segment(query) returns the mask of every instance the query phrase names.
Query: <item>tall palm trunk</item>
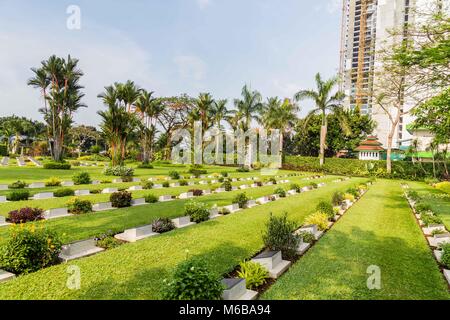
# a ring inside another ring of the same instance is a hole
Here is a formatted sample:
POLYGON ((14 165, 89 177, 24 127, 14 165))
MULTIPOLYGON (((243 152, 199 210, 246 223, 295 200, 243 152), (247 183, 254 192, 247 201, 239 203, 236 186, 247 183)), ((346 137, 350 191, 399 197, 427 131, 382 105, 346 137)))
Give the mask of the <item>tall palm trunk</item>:
POLYGON ((319 156, 320 162, 320 166, 321 168, 324 164, 325 153, 325 149, 327 130, 327 123, 326 116, 325 112, 323 112, 322 117, 322 124, 320 134, 320 151, 319 156))

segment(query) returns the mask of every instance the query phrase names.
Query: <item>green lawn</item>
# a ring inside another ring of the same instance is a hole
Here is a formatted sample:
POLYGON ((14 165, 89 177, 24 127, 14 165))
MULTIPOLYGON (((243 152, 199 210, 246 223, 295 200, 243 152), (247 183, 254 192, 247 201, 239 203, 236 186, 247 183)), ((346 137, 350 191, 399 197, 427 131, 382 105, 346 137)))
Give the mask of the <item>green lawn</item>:
POLYGON ((126 244, 115 249, 90 257, 51 267, 29 275, 23 276, 1 285, 0 299, 161 299, 161 288, 164 278, 168 277, 176 265, 185 259, 187 253, 208 263, 210 269, 219 276, 231 271, 242 260, 250 257, 263 248, 261 236, 270 212, 280 214, 284 211, 288 212, 290 218, 296 220, 300 226, 304 218, 315 210, 316 204, 322 200, 329 200, 334 191, 343 190, 364 180, 355 178, 341 183, 332 183, 321 189, 291 197, 278 202, 274 202, 183 229, 179 229, 172 232, 131 244, 126 244), (81 271, 81 289, 77 291, 66 289, 67 269, 68 265, 77 265, 81 271))
MULTIPOLYGON (((160 202, 143 206, 132 207, 63 218, 49 220, 45 222, 46 226, 62 234, 64 243, 80 240, 95 236, 110 230, 120 232, 126 229, 148 224, 157 217, 165 217, 174 218, 182 216, 184 211, 184 206, 187 200, 176 200, 169 202, 160 202)), ((198 196, 197 201, 203 202, 212 207, 215 203, 220 206, 231 204, 236 194, 244 192, 250 197, 255 199, 259 197, 265 196, 273 193, 278 186, 264 186, 266 187, 253 188, 222 193, 199 197, 198 196)), ((156 194, 169 194, 167 193, 179 194, 183 190, 174 190, 167 192, 171 189, 180 189, 178 188, 170 188, 165 190, 159 189, 145 192, 156 194)), ((2 227, 0 230, 0 244, 6 240, 8 236, 10 227, 2 227)), ((302 186, 309 185, 310 181, 301 180, 301 177, 290 177, 291 182, 295 182, 302 186)), ((332 182, 337 177, 326 177, 316 181, 332 182)), ((291 184, 282 184, 281 186, 287 190, 291 184)), ((55 201, 60 199, 53 199, 49 201, 55 201)))
POLYGON ((423 299, 450 299, 448 287, 441 273, 404 197, 399 181, 378 181, 369 191, 322 239, 264 294, 263 299, 423 299), (368 277, 367 268, 372 265, 380 266, 381 272, 381 290, 369 290, 366 284, 368 277))
POLYGON ((432 209, 442 220, 448 230, 450 230, 450 195, 443 191, 438 189, 436 189, 429 185, 424 183, 412 182, 407 182, 410 187, 418 192, 421 197, 423 202, 429 205, 432 209))

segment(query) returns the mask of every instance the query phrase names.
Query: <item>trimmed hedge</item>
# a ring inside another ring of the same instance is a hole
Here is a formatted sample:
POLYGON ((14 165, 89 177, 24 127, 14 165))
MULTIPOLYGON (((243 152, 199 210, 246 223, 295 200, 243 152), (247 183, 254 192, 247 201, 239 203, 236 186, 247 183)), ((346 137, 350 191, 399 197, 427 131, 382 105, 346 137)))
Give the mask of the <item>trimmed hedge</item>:
MULTIPOLYGON (((384 178, 404 179, 415 180, 422 180, 433 176, 432 163, 422 163, 422 167, 407 161, 392 161, 392 174, 389 175, 386 171, 386 161, 364 161, 356 159, 329 158, 325 159, 324 167, 320 167, 318 158, 313 157, 291 156, 285 156, 285 162, 282 169, 325 173, 330 174, 358 176, 365 176, 384 178)), ((444 172, 438 172, 437 175, 442 175, 444 172)))
POLYGON ((70 163, 60 162, 47 162, 49 163, 44 163, 43 168, 46 169, 50 169, 65 170, 69 170, 71 169, 71 165, 70 163))

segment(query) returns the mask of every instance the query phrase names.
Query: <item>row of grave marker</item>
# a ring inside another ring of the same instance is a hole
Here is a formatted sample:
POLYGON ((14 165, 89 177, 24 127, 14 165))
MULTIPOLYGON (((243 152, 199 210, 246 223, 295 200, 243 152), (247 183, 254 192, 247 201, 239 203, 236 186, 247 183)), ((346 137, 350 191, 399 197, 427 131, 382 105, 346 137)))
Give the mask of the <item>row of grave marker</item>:
MULTIPOLYGON (((447 230, 444 225, 440 224, 434 224, 426 225, 421 219, 421 214, 417 212, 415 208, 416 202, 409 198, 405 191, 404 195, 407 200, 422 231, 427 240, 428 244, 440 266, 442 262, 442 250, 441 245, 450 244, 450 234, 447 230), (438 233, 432 234, 436 231, 440 232, 438 233)), ((442 267, 442 273, 450 286, 450 270, 442 267)), ((409 189, 409 185, 404 184, 401 186, 405 189, 409 189)))

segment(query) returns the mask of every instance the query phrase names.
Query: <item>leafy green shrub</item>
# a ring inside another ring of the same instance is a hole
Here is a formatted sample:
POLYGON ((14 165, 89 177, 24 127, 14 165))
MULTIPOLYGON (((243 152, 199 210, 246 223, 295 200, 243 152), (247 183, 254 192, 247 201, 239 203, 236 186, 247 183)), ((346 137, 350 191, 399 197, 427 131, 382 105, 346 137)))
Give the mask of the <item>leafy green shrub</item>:
POLYGON ((277 184, 277 181, 275 177, 272 177, 268 179, 268 182, 272 182, 273 184, 277 184))
POLYGON ((166 181, 162 183, 162 186, 165 188, 169 188, 170 187, 170 183, 166 181))
POLYGON ((38 208, 34 208, 27 207, 16 210, 10 211, 8 214, 8 221, 15 224, 25 223, 35 221, 42 220, 43 218, 43 210, 38 208))
POLYGON ((192 189, 188 191, 191 192, 192 192, 194 197, 202 196, 203 194, 203 190, 197 189, 192 189))
POLYGON ((92 182, 90 176, 88 172, 79 172, 72 177, 72 180, 76 186, 77 185, 89 184, 92 182))
POLYGON ((137 167, 137 168, 142 169, 152 169, 154 168, 153 165, 152 165, 148 163, 147 164, 143 163, 141 165, 140 163, 137 167))
POLYGON ((231 213, 229 209, 223 207, 219 209, 219 214, 224 215, 229 215, 231 213))
POLYGON ((319 212, 317 212, 308 216, 307 216, 304 222, 305 225, 317 225, 318 229, 322 231, 327 229, 328 227, 328 217, 326 214, 319 212))
POLYGON ((48 162, 43 164, 43 168, 46 169, 66 170, 70 170, 71 169, 71 165, 70 163, 62 162, 48 162))
POLYGON ((300 236, 293 234, 293 230, 294 230, 296 226, 295 222, 287 220, 287 213, 285 213, 280 217, 274 216, 271 212, 269 220, 266 225, 266 230, 263 235, 263 239, 265 246, 271 250, 276 251, 281 251, 283 258, 288 259, 292 259, 296 254, 298 246, 300 242, 300 236))
POLYGON ((18 181, 12 183, 8 185, 8 188, 11 189, 22 189, 26 187, 27 187, 28 184, 23 181, 18 180, 18 181))
POLYGON ((283 189, 285 188, 279 187, 275 189, 274 192, 276 194, 280 197, 282 198, 286 197, 286 191, 283 189))
POLYGON ((16 274, 27 274, 49 266, 58 263, 58 256, 62 247, 62 243, 58 235, 54 232, 50 230, 37 228, 33 225, 22 228, 14 228, 9 239, 0 249, 0 268, 16 274))
POLYGON ((226 176, 227 178, 229 174, 227 173, 229 172, 224 171, 221 172, 222 177, 226 178, 226 176))
POLYGON ((225 178, 223 177, 219 177, 218 180, 218 182, 223 183, 225 180, 225 178))
POLYGON ((70 164, 75 167, 79 167, 81 164, 81 162, 79 161, 74 160, 76 161, 70 161, 70 164))
POLYGON ((353 195, 355 199, 356 198, 359 197, 359 191, 355 188, 350 188, 348 189, 347 189, 346 193, 353 195))
POLYGON ((117 191, 119 192, 115 192, 110 195, 110 200, 111 202, 113 207, 118 208, 130 207, 131 205, 132 195, 130 192, 126 191, 117 191))
POLYGON ((180 187, 181 186, 188 186, 188 181, 184 180, 179 180, 180 187))
POLYGON ((351 194, 349 193, 345 193, 344 195, 344 199, 353 202, 355 201, 355 197, 351 194))
POLYGON ((83 200, 79 198, 72 198, 67 202, 68 210, 70 213, 75 214, 83 214, 87 213, 92 212, 92 205, 91 201, 87 200, 83 200))
POLYGON ((158 218, 152 221, 152 228, 153 232, 160 233, 165 233, 175 229, 175 225, 171 219, 166 217, 161 217, 163 218, 158 218))
POLYGON ((420 197, 418 193, 416 192, 418 191, 412 190, 408 190, 407 193, 408 198, 412 200, 412 201, 416 201, 420 200, 420 197))
POLYGON ((438 217, 434 215, 426 214, 422 214, 421 217, 421 219, 425 225, 438 224, 442 224, 442 220, 438 217))
POLYGON ((118 176, 123 177, 128 176, 130 177, 134 175, 134 169, 123 166, 116 166, 112 167, 105 167, 103 171, 103 174, 107 176, 118 176))
POLYGON ((152 181, 143 181, 142 184, 143 189, 147 189, 145 190, 152 189, 154 185, 154 183, 152 181))
POLYGON ((223 188, 227 191, 231 191, 232 190, 232 186, 230 181, 225 181, 221 184, 221 188, 223 188))
POLYGON ((415 205, 415 208, 418 213, 424 213, 432 210, 431 206, 427 204, 423 203, 419 203, 415 205))
POLYGON ((250 169, 246 166, 242 166, 237 169, 235 170, 238 172, 245 173, 250 171, 250 169))
POLYGON ((158 202, 158 197, 152 194, 149 194, 145 196, 145 199, 146 203, 154 203, 158 202))
POLYGON ((30 192, 27 190, 22 190, 18 191, 14 191, 10 192, 7 196, 8 201, 17 201, 28 200, 30 196, 30 192))
POLYGON ((299 185, 295 183, 293 183, 292 185, 291 183, 290 190, 294 190, 298 193, 302 192, 301 191, 301 189, 300 185, 299 185))
POLYGON ((318 188, 318 184, 314 182, 312 182, 308 185, 313 189, 317 189, 318 188))
POLYGON ((333 205, 330 203, 325 201, 321 201, 316 207, 316 211, 319 212, 323 213, 327 215, 329 219, 331 219, 333 218, 335 214, 333 209, 333 205))
POLYGON ((209 220, 209 217, 210 213, 208 208, 205 203, 194 201, 196 200, 190 200, 185 204, 184 213, 186 216, 190 216, 191 217, 191 221, 198 223, 200 223, 209 220))
POLYGON ((337 191, 333 193, 332 198, 332 205, 337 206, 341 204, 341 203, 344 199, 344 194, 342 192, 338 191, 337 191))
POLYGON ((97 246, 106 250, 112 249, 118 247, 123 244, 123 242, 115 238, 113 233, 114 232, 110 231, 106 233, 95 237, 96 243, 97 246))
POLYGON ((450 244, 445 244, 443 245, 442 246, 442 255, 441 262, 445 268, 450 268, 450 244))
POLYGON ((163 288, 163 299, 168 300, 220 300, 223 292, 224 288, 220 280, 214 274, 210 272, 204 264, 197 261, 185 261, 178 265, 171 281, 164 280, 165 285, 163 288))
POLYGON ((74 196, 75 193, 74 190, 73 190, 69 188, 61 188, 53 192, 55 197, 59 197, 74 196))
POLYGON ((267 269, 260 264, 252 261, 244 261, 239 264, 240 269, 237 273, 237 276, 246 280, 246 285, 247 289, 254 289, 266 283, 269 276, 267 269))
POLYGON ((189 168, 188 173, 189 173, 196 177, 199 177, 201 175, 207 174, 207 170, 201 169, 204 168, 200 165, 193 165, 189 168))
POLYGON ((102 189, 91 189, 90 192, 92 194, 100 194, 102 191, 102 189))
POLYGON ((46 187, 61 186, 61 180, 56 177, 53 177, 51 178, 45 182, 45 185, 46 187))
POLYGON ((246 193, 244 192, 245 193, 240 193, 236 195, 233 199, 233 203, 237 203, 239 206, 239 208, 244 208, 246 205, 249 199, 246 193))
POLYGON ((315 241, 315 237, 313 233, 306 231, 304 231, 299 233, 299 237, 303 239, 303 242, 311 244, 315 241))
POLYGON ((176 180, 180 179, 180 173, 177 171, 169 171, 168 174, 171 179, 176 180))
POLYGON ((131 182, 133 181, 133 177, 131 176, 121 176, 122 182, 127 183, 127 182, 131 182))

